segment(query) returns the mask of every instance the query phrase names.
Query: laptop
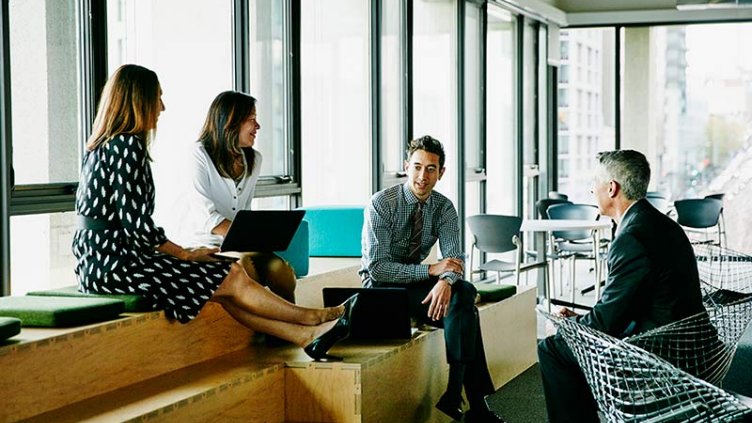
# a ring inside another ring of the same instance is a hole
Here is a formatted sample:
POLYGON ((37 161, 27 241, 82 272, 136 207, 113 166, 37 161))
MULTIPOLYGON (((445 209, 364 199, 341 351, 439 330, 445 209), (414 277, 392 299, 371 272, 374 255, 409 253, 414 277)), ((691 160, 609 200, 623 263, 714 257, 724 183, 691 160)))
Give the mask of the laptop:
POLYGON ((338 287, 326 287, 322 289, 324 306, 329 307, 339 305, 357 292, 359 296, 356 307, 353 311, 353 318, 350 339, 409 339, 412 335, 411 322, 408 310, 408 297, 407 290, 402 288, 360 288, 338 287))
POLYGON ((220 249, 221 253, 230 252, 268 252, 283 251, 287 249, 303 218, 306 210, 263 210, 259 211, 251 210, 239 210, 229 228, 220 249))

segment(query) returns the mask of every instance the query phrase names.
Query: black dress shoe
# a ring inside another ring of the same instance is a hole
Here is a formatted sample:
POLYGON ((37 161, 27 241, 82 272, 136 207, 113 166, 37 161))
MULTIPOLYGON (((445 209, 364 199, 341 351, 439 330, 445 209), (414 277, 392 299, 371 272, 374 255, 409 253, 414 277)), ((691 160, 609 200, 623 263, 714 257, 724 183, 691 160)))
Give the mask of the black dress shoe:
POLYGON ((341 357, 332 356, 327 354, 327 351, 338 342, 347 338, 350 334, 352 319, 352 313, 357 303, 358 294, 355 294, 343 303, 345 309, 342 315, 331 329, 314 340, 311 343, 304 347, 304 351, 312 358, 317 361, 342 361, 341 357))
POLYGON ((494 412, 489 409, 475 409, 471 408, 465 415, 465 423, 505 423, 505 420, 500 416, 494 412))
POLYGON ((458 421, 462 419, 464 413, 462 409, 462 398, 452 399, 445 393, 441 397, 437 403, 435 407, 442 412, 453 419, 458 421))

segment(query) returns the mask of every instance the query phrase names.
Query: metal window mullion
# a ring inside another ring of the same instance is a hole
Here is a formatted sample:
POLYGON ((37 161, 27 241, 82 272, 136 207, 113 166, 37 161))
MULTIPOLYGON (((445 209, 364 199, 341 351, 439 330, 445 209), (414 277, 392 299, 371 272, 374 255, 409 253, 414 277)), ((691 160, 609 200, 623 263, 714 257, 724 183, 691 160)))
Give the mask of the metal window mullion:
POLYGON ((9 295, 11 283, 10 260, 10 199, 12 183, 11 171, 12 159, 12 139, 10 99, 11 101, 10 78, 9 22, 9 0, 3 0, 0 5, 0 44, 2 51, 0 57, 0 109, 0 295, 9 295))
POLYGON ((517 148, 517 160, 516 167, 518 176, 517 183, 517 213, 522 216, 524 209, 523 199, 524 195, 523 188, 524 177, 523 173, 524 155, 524 101, 523 97, 524 59, 524 29, 525 21, 523 15, 517 15, 517 23, 516 27, 517 31, 516 38, 516 77, 515 96, 517 148))
POLYGON ((371 0, 370 16, 371 58, 371 77, 370 79, 371 103, 371 187, 372 193, 379 191, 381 187, 382 174, 381 169, 381 164, 383 159, 381 147, 383 143, 380 124, 381 108, 381 28, 382 0, 371 0))
POLYGON ((484 170, 484 177, 480 184, 480 200, 479 209, 481 213, 486 213, 487 204, 486 197, 486 184, 485 182, 487 174, 487 126, 486 118, 487 114, 486 108, 487 98, 487 49, 488 5, 485 1, 481 6, 480 35, 480 89, 481 91, 479 109, 480 124, 479 133, 479 141, 480 161, 481 165, 484 170))
POLYGON ((249 32, 249 9, 248 0, 233 0, 232 26, 233 67, 233 81, 235 90, 244 93, 250 93, 250 75, 249 32))
POLYGON ((301 91, 301 1, 286 0, 287 7, 285 15, 286 21, 286 33, 289 49, 287 57, 290 58, 287 65, 288 79, 288 105, 287 109, 289 142, 289 163, 291 163, 293 180, 300 186, 300 192, 294 196, 291 202, 296 208, 302 206, 302 197, 304 193, 304 181, 302 175, 302 163, 301 159, 302 145, 301 91))
POLYGON ((465 70, 465 0, 457 0, 457 34, 456 41, 457 45, 456 49, 457 53, 457 77, 456 81, 457 87, 457 156, 456 160, 458 177, 458 188, 457 209, 460 225, 459 224, 460 236, 460 244, 463 251, 465 246, 464 228, 465 214, 465 177, 466 173, 465 164, 465 138, 464 134, 465 124, 464 112, 465 100, 464 80, 465 70))
POLYGON ((400 86, 401 99, 403 110, 403 158, 406 154, 407 148, 407 144, 413 137, 413 82, 412 84, 413 73, 413 0, 408 0, 403 3, 404 7, 402 16, 401 34, 404 29, 404 36, 402 46, 403 55, 400 64, 403 75, 401 79, 400 86))
POLYGON ((621 71, 621 45, 623 41, 621 35, 622 26, 614 26, 615 36, 615 49, 614 90, 614 119, 615 133, 613 149, 621 149, 621 80, 622 76, 621 71))

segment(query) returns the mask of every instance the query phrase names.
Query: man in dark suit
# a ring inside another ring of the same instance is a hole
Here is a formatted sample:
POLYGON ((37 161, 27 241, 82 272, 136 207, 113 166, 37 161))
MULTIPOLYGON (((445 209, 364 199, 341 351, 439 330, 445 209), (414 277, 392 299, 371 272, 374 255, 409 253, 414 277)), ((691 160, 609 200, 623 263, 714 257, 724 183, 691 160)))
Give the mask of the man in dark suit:
MULTIPOLYGON (((644 155, 633 150, 618 150, 598 154, 599 163, 594 180, 592 191, 597 201, 601 215, 611 217, 618 226, 608 254, 609 273, 606 286, 601 297, 589 314, 579 316, 566 308, 559 311, 564 317, 575 318, 578 322, 613 336, 621 338, 664 325, 703 311, 699 280, 693 250, 686 235, 677 223, 651 206, 645 197, 650 177, 650 167, 644 155)), ((598 422, 597 407, 583 374, 571 352, 562 338, 556 335, 542 340, 537 347, 549 420, 553 422, 598 422)))

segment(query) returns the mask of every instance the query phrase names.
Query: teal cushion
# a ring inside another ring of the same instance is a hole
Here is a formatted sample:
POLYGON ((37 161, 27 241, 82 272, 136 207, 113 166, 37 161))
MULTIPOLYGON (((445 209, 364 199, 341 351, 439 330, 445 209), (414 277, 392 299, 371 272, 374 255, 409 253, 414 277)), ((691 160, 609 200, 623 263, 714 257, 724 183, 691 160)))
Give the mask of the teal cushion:
POLYGON ((112 294, 92 294, 79 292, 77 286, 73 285, 62 288, 50 290, 28 292, 27 295, 34 296, 74 297, 101 298, 105 298, 122 300, 125 304, 125 312, 134 312, 149 311, 153 309, 148 302, 140 295, 112 294))
POLYGON ((481 302, 497 302, 510 297, 516 294, 516 285, 499 284, 475 283, 475 286, 480 296, 481 302))
POLYGON ((102 298, 22 296, 0 298, 0 316, 20 318, 23 326, 59 327, 75 326, 117 318, 124 310, 125 306, 123 300, 102 298))
POLYGON ((307 275, 309 271, 309 233, 308 222, 303 220, 297 230, 286 251, 275 252, 276 254, 288 262, 295 272, 297 278, 299 278, 307 275))
POLYGON ((5 340, 20 333, 21 327, 21 320, 16 318, 6 317, 0 317, 0 341, 5 340))
POLYGON ((319 206, 317 207, 303 207, 306 212, 304 219, 309 223, 309 238, 310 256, 317 257, 361 257, 361 236, 364 218, 364 206, 319 206))

